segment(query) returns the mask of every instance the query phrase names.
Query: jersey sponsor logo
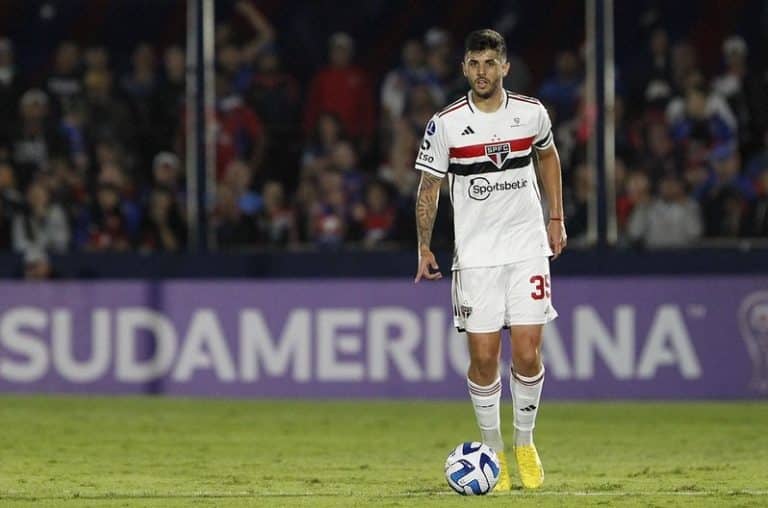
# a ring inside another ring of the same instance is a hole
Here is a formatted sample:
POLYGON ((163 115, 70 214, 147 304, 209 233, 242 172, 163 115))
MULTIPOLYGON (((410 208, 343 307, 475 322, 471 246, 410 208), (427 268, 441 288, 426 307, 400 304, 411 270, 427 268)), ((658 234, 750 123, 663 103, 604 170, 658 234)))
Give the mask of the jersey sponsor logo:
POLYGON ((427 125, 426 131, 427 135, 431 136, 432 134, 433 136, 436 131, 436 126, 434 120, 430 120, 428 124, 427 125))
POLYGON ((501 169, 511 150, 510 143, 506 142, 507 143, 489 144, 485 145, 485 154, 493 163, 497 168, 501 169))
POLYGON ((510 182, 509 181, 497 182, 495 184, 491 184, 488 179, 481 177, 475 177, 470 180, 469 189, 468 193, 470 198, 479 201, 483 201, 489 198, 491 194, 495 192, 517 190, 526 188, 528 183, 526 179, 521 179, 510 182))

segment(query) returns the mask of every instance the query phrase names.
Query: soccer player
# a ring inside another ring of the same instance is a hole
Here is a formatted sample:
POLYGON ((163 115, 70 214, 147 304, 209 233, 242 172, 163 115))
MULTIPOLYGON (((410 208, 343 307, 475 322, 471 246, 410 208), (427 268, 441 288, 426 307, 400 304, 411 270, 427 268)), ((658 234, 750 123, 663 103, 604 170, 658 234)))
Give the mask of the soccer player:
POLYGON ((467 333, 470 358, 467 383, 483 442, 497 451, 502 468, 496 490, 510 490, 510 481, 500 426, 501 380, 499 370, 502 328, 509 328, 512 347, 510 386, 514 404, 515 454, 520 480, 525 488, 539 488, 543 482, 544 471, 532 438, 544 377, 540 351, 543 325, 558 316, 551 302, 549 256, 557 257, 566 245, 562 198, 561 169, 547 111, 538 100, 503 90, 502 81, 509 71, 505 41, 499 33, 486 29, 468 34, 462 68, 470 88, 467 95, 445 107, 430 119, 415 164, 421 175, 416 208, 419 259, 415 282, 422 279, 435 280, 442 277, 430 244, 442 179, 447 177, 454 214, 455 247, 452 268, 452 301, 456 328, 467 333), (540 174, 549 210, 546 223, 532 157, 538 157, 540 174))

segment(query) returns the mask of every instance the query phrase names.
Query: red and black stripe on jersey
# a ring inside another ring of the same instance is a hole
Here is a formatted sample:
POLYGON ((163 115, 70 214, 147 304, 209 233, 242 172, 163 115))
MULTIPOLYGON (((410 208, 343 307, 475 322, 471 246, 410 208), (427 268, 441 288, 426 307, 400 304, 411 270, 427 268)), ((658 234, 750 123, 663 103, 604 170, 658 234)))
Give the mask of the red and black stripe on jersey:
MULTIPOLYGON (((509 157, 504 161, 500 167, 489 161, 467 162, 450 162, 448 169, 448 173, 464 176, 503 171, 509 169, 516 169, 525 167, 531 162, 531 154, 529 150, 527 154, 516 157, 509 157)), ((497 145, 506 143, 509 144, 510 152, 519 152, 531 149, 534 137, 523 138, 503 141, 485 144, 479 144, 460 147, 452 147, 448 150, 450 159, 474 159, 486 155, 486 145, 490 144, 497 145)))
POLYGON ((493 162, 486 161, 467 164, 449 163, 448 172, 460 176, 465 176, 504 171, 510 169, 517 169, 525 167, 531 162, 531 153, 523 156, 507 158, 504 162, 501 167, 496 166, 493 162))

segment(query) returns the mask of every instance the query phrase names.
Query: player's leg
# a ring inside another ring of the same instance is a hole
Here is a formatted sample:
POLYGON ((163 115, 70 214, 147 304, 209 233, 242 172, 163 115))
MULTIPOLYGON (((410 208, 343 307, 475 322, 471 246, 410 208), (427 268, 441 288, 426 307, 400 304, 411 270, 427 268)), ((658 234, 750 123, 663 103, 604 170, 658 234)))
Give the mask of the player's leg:
POLYGON ((452 296, 455 324, 459 330, 467 332, 470 363, 467 374, 467 386, 481 436, 483 442, 496 451, 499 458, 501 469, 496 491, 509 490, 510 486, 509 477, 500 425, 500 409, 502 386, 499 368, 501 345, 501 328, 504 318, 503 289, 498 282, 500 278, 496 268, 454 271, 452 296))
POLYGON ((513 353, 510 381, 510 389, 513 394, 515 438, 515 455, 521 484, 526 488, 538 488, 543 484, 544 474, 543 467, 533 440, 533 432, 540 403, 540 399, 544 378, 544 369, 541 362, 540 351, 542 325, 519 325, 510 327, 513 353))
POLYGON ((541 393, 544 379, 544 368, 541 360, 542 326, 556 317, 557 313, 551 303, 548 258, 538 258, 511 265, 508 280, 506 322, 509 326, 512 345, 512 365, 510 375, 510 389, 512 393, 514 405, 515 451, 520 479, 525 488, 538 488, 543 484, 544 472, 533 439, 533 433, 540 404, 541 393))
POLYGON ((533 444, 533 431, 539 406, 544 377, 544 370, 541 358, 541 346, 543 325, 514 325, 509 328, 512 345, 512 364, 510 376, 510 388, 515 406, 515 446, 533 444))
POLYGON ((478 426, 480 430, 483 442, 496 451, 500 466, 499 478, 494 491, 508 491, 511 487, 509 472, 503 440, 501 433, 500 411, 502 386, 499 370, 499 364, 501 348, 501 335, 500 331, 480 333, 467 332, 470 357, 470 363, 467 376, 467 383, 478 426))
POLYGON ((500 331, 485 333, 479 333, 467 332, 470 361, 467 376, 468 389, 473 405, 478 425, 481 431, 482 441, 496 451, 503 451, 503 442, 500 429, 500 417, 501 379, 499 372, 499 363, 501 347, 501 336, 500 331))

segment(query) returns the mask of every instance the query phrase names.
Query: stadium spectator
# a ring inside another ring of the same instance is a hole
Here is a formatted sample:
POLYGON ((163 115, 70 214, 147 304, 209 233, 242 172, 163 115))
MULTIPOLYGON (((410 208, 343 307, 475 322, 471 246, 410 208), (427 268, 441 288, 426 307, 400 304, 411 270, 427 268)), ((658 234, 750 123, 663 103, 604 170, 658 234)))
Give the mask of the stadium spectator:
POLYGON ((343 182, 343 186, 346 203, 359 203, 363 197, 363 190, 365 183, 365 178, 358 166, 358 156, 353 145, 349 142, 345 141, 340 141, 333 147, 331 168, 341 175, 343 182))
POLYGON ((248 88, 247 102, 261 118, 265 126, 267 143, 265 159, 268 163, 265 169, 268 177, 282 182, 295 188, 298 176, 296 164, 301 152, 301 133, 298 127, 301 103, 300 89, 297 80, 291 75, 283 70, 279 54, 275 48, 264 48, 256 60, 256 71, 248 88))
POLYGON ((681 40, 673 45, 671 52, 671 83, 674 90, 680 93, 689 87, 688 80, 691 75, 699 73, 698 56, 696 49, 688 40, 681 40))
POLYGON ((432 97, 432 103, 436 105, 444 103, 444 96, 436 77, 432 74, 426 64, 425 50, 420 42, 412 39, 405 42, 401 54, 401 65, 388 72, 384 78, 381 90, 381 101, 384 125, 389 125, 395 120, 400 118, 405 111, 407 102, 416 87, 425 86, 432 97))
POLYGON ((748 206, 748 201, 754 197, 754 189, 750 181, 742 175, 740 154, 733 144, 725 144, 714 149, 711 156, 712 172, 702 191, 700 200, 705 211, 706 235, 710 237, 737 237, 742 234, 745 226, 744 222, 748 206))
POLYGON ((672 137, 679 144, 684 145, 691 141, 697 142, 709 147, 729 142, 735 138, 735 120, 726 104, 716 96, 709 96, 703 87, 696 85, 692 85, 685 91, 684 108, 681 112, 677 111, 679 103, 675 99, 669 106, 667 116, 671 126, 672 137))
POLYGON ((319 191, 315 201, 310 204, 309 213, 309 239, 315 246, 323 248, 339 248, 348 236, 348 216, 350 209, 345 190, 344 179, 340 172, 333 170, 328 170, 320 174, 318 179, 319 191))
POLYGON ((304 121, 305 133, 311 133, 314 129, 321 113, 328 112, 336 114, 344 128, 345 133, 360 144, 365 149, 371 144, 375 126, 373 91, 366 71, 352 63, 354 52, 354 41, 348 34, 339 32, 332 35, 329 41, 329 65, 316 73, 312 80, 307 94, 304 121))
POLYGON ((580 95, 580 90, 582 83, 579 59, 575 52, 570 50, 566 50, 558 53, 554 75, 545 81, 540 88, 538 94, 541 100, 552 106, 556 122, 566 121, 574 116, 580 95))
POLYGON ((578 244, 586 239, 587 228, 588 224, 588 211, 594 190, 594 183, 593 169, 588 165, 583 163, 578 165, 574 171, 570 185, 564 191, 564 210, 568 225, 569 243, 574 244, 578 244))
POLYGON ((29 186, 26 192, 26 211, 14 215, 12 230, 14 251, 24 254, 33 252, 40 253, 62 253, 68 249, 70 240, 70 229, 66 215, 60 206, 51 202, 48 190, 45 185, 39 182, 33 181, 29 186))
POLYGON ((182 250, 186 244, 186 226, 181 216, 171 189, 158 186, 153 189, 150 195, 149 201, 144 212, 139 237, 139 250, 147 252, 154 251, 172 252, 182 250))
POLYGON ((182 115, 185 97, 186 62, 183 50, 178 46, 171 46, 165 49, 163 60, 163 74, 158 82, 152 110, 155 140, 154 146, 156 150, 167 150, 172 147, 180 126, 179 119, 182 115))
POLYGON ((213 220, 218 248, 226 249, 241 248, 255 245, 259 239, 259 232, 254 218, 244 214, 239 207, 236 194, 230 187, 222 185, 217 188, 216 203, 213 220))
POLYGON ((333 150, 337 143, 344 138, 342 127, 337 116, 327 112, 320 115, 314 129, 311 137, 305 145, 304 151, 302 157, 302 167, 301 172, 302 176, 314 175, 323 170, 327 169, 332 163, 332 157, 333 150))
POLYGON ((232 90, 243 97, 247 97, 255 69, 257 61, 263 52, 273 44, 275 36, 274 29, 265 16, 257 9, 250 0, 239 0, 234 5, 233 16, 230 20, 217 24, 215 32, 215 45, 217 52, 216 62, 218 71, 229 79, 232 90), (247 25, 248 33, 243 34, 239 28, 243 25, 242 20, 247 25))
POLYGON ((667 127, 664 123, 656 122, 647 124, 645 132, 645 149, 640 152, 644 154, 641 161, 641 165, 645 168, 652 182, 659 182, 664 176, 680 174, 682 163, 679 156, 680 151, 676 149, 675 145, 669 135, 667 127))
POLYGON ((241 51, 239 46, 233 42, 228 42, 217 48, 216 61, 218 70, 228 81, 233 92, 242 95, 246 94, 252 78, 251 71, 244 64, 241 51))
POLYGON ((387 187, 380 181, 374 180, 367 185, 364 202, 357 205, 354 210, 354 218, 360 231, 361 242, 365 248, 374 248, 392 240, 394 233, 396 214, 395 208, 392 204, 387 187))
POLYGON ((88 251, 115 252, 128 250, 131 246, 131 240, 122 206, 120 190, 117 186, 111 183, 98 184, 96 191, 96 198, 90 207, 85 210, 79 219, 76 234, 76 242, 79 248, 88 251))
POLYGON ((276 181, 267 181, 263 187, 262 193, 263 203, 263 209, 259 217, 259 226, 265 246, 276 248, 292 247, 297 245, 299 238, 296 221, 296 215, 294 209, 286 204, 285 197, 285 192, 281 183, 276 181))
POLYGON ((126 105, 114 96, 112 77, 110 71, 98 70, 91 70, 84 75, 86 123, 87 127, 87 137, 94 142, 103 141, 112 141, 133 149, 134 130, 129 110, 126 105))
POLYGON ((183 175, 181 173, 180 160, 173 152, 160 152, 153 157, 152 168, 152 181, 153 187, 158 186, 166 189, 174 195, 174 201, 180 204, 183 203, 184 195, 181 183, 183 175))
POLYGON ((407 100, 403 119, 407 121, 415 132, 419 134, 423 134, 424 129, 437 106, 434 100, 434 96, 427 85, 417 85, 412 88, 407 100))
POLYGON ((401 119, 394 123, 393 142, 387 159, 380 167, 378 171, 378 177, 396 190, 400 197, 409 198, 414 196, 418 185, 419 175, 413 168, 414 156, 417 152, 421 134, 415 132, 410 124, 406 121, 401 119))
POLYGON ((124 220, 124 224, 130 238, 134 238, 140 225, 141 219, 141 210, 137 193, 134 183, 117 161, 102 163, 97 174, 96 186, 108 186, 116 190, 119 194, 120 208, 124 220))
POLYGON ((65 142, 50 121, 48 96, 41 90, 37 89, 30 89, 23 94, 20 100, 20 123, 11 134, 10 143, 11 157, 17 171, 16 175, 21 188, 25 188, 28 182, 40 171, 47 167, 49 157, 66 154, 66 147, 65 142))
POLYGON ((666 175, 660 182, 660 195, 649 202, 638 203, 633 209, 628 222, 628 235, 633 243, 650 248, 677 247, 686 247, 701 236, 703 229, 700 211, 698 203, 685 193, 684 184, 680 178, 674 175, 666 175))
POLYGON ((110 54, 104 45, 95 45, 85 49, 83 53, 83 60, 86 72, 91 70, 102 71, 110 71, 110 54))
POLYGON ((240 160, 233 160, 228 166, 223 180, 223 184, 229 187, 233 192, 236 197, 239 208, 242 213, 250 217, 255 217, 261 210, 263 206, 262 197, 253 189, 261 187, 261 182, 255 183, 255 178, 253 169, 246 163, 240 160))
POLYGON ((87 136, 85 121, 85 112, 82 100, 78 99, 73 99, 64 106, 59 128, 62 137, 68 149, 68 152, 76 168, 80 171, 85 171, 88 169, 90 162, 89 152, 91 148, 91 144, 87 136))
POLYGON ((49 166, 49 171, 43 174, 53 202, 60 204, 66 213, 70 223, 79 216, 89 199, 85 172, 73 166, 69 159, 62 157, 50 159, 49 166))
POLYGON ((58 46, 55 53, 53 70, 46 82, 46 91, 53 101, 52 108, 56 114, 61 111, 66 102, 81 95, 83 91, 83 86, 81 82, 81 54, 79 46, 71 41, 63 41, 58 46))
POLYGON ((627 225, 632 212, 636 207, 648 204, 651 198, 651 186, 647 174, 642 171, 631 171, 626 176, 624 185, 617 199, 617 220, 620 232, 626 231, 627 225))
POLYGON ((424 34, 424 45, 426 49, 426 60, 429 71, 441 91, 442 103, 447 104, 466 94, 466 82, 460 72, 457 60, 457 56, 454 52, 452 36, 447 31, 439 27, 432 27, 424 34))
MULTIPOLYGON (((651 31, 648 43, 649 51, 643 54, 634 76, 631 80, 631 96, 637 100, 635 105, 643 105, 648 109, 657 109, 663 111, 668 102, 672 98, 674 90, 671 74, 671 60, 669 44, 669 37, 666 30, 660 27, 656 27, 651 31)), ((634 115, 642 112, 633 110, 634 115)))
POLYGON ((226 170, 234 159, 240 159, 246 161, 256 169, 261 165, 264 151, 265 137, 263 124, 253 110, 245 104, 241 96, 235 93, 227 77, 221 74, 217 74, 216 81, 217 104, 216 127, 217 175, 219 180, 225 176, 226 170))
POLYGON ((120 84, 121 91, 128 101, 136 134, 136 144, 141 160, 148 160, 156 149, 153 145, 155 140, 152 108, 155 103, 154 99, 159 79, 156 67, 156 61, 154 49, 150 44, 143 42, 136 46, 131 57, 131 71, 122 77, 120 84))

